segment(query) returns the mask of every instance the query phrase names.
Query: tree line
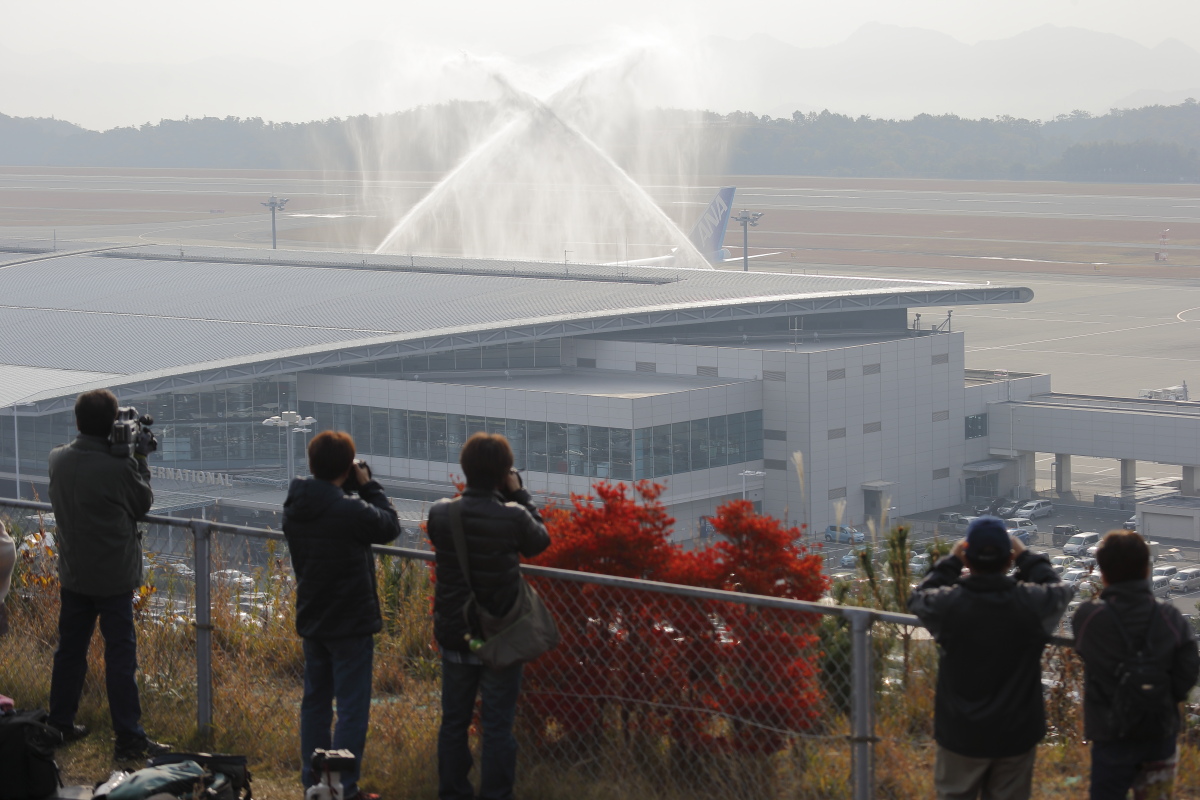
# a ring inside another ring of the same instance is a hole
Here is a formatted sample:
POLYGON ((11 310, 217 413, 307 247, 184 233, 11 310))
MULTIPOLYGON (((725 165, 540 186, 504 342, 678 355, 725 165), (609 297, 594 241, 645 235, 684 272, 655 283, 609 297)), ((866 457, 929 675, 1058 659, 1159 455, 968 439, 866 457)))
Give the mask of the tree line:
MULTIPOLYGON (((1178 105, 1115 110, 1098 117, 1079 110, 1047 121, 1003 117, 979 119, 923 114, 904 120, 797 111, 788 119, 743 112, 724 114, 659 109, 629 128, 630 140, 612 149, 619 163, 647 139, 689 142, 701 172, 904 178, 1017 179, 1130 182, 1200 182, 1200 105, 1192 98, 1178 105)), ((0 116, 0 164, 49 166, 444 171, 452 168, 489 129, 500 110, 487 103, 459 101, 383 115, 365 115, 297 123, 276 123, 257 118, 188 118, 94 132, 62 120, 0 116)))

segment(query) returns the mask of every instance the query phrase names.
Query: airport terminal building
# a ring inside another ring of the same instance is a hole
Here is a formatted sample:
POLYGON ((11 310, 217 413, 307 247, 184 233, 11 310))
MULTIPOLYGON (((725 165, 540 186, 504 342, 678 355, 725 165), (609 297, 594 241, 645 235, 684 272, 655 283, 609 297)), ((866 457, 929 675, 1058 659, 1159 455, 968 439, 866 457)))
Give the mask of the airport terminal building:
POLYGON ((303 446, 310 434, 262 424, 285 410, 316 418, 314 428, 347 430, 390 492, 401 498, 432 498, 448 492, 459 477, 457 449, 475 430, 505 433, 534 494, 563 500, 599 481, 661 481, 681 539, 695 536, 719 503, 745 494, 772 515, 817 527, 943 507, 973 496, 1001 493, 1020 480, 1021 457, 996 456, 988 404, 1020 402, 1049 391, 1049 377, 975 372, 964 369, 964 338, 941 309, 1029 301, 1028 288, 945 282, 659 268, 201 248, 141 247, 10 259, 0 272, 0 480, 9 496, 18 477, 24 498, 45 490, 47 452, 74 436, 72 404, 79 391, 104 386, 155 418, 161 449, 151 457, 161 508, 280 508, 291 434, 295 473, 305 474, 303 446))

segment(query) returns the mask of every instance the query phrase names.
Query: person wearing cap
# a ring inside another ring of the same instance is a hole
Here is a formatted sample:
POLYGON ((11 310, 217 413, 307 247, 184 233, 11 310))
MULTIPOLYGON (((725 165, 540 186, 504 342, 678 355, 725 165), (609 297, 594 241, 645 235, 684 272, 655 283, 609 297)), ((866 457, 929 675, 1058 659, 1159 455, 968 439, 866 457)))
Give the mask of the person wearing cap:
POLYGON ((935 705, 935 786, 938 797, 947 800, 1028 798, 1031 793, 1036 746, 1046 732, 1041 677, 1041 655, 1076 590, 1059 579, 1045 554, 1031 552, 1008 533, 1002 519, 986 516, 975 519, 949 555, 939 560, 913 593, 908 604, 939 644, 940 660, 935 705), (1015 577, 1006 575, 1015 563, 1015 577))

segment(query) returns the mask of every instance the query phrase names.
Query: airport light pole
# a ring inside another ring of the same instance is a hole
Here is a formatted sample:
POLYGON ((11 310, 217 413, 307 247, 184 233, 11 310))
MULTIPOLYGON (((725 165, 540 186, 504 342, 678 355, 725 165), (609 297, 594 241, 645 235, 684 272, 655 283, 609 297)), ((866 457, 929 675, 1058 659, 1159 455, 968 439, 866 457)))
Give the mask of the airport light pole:
POLYGON ((289 199, 287 198, 279 199, 273 194, 268 201, 260 204, 271 209, 272 232, 272 249, 277 249, 276 226, 276 211, 282 211, 289 199))
POLYGON ((766 473, 762 471, 745 470, 740 473, 739 474, 742 479, 743 487, 743 500, 747 500, 747 490, 746 479, 749 477, 764 477, 766 473))
POLYGON ((311 432, 311 427, 306 427, 316 422, 315 418, 311 417, 301 418, 298 412, 286 411, 281 414, 264 420, 262 424, 270 426, 285 428, 286 437, 287 465, 287 473, 289 486, 294 476, 294 441, 292 437, 293 433, 306 433, 311 432))
POLYGON ((748 271, 748 227, 757 226, 757 220, 762 217, 764 212, 751 212, 747 210, 742 210, 731 220, 743 226, 743 267, 744 271, 748 271))

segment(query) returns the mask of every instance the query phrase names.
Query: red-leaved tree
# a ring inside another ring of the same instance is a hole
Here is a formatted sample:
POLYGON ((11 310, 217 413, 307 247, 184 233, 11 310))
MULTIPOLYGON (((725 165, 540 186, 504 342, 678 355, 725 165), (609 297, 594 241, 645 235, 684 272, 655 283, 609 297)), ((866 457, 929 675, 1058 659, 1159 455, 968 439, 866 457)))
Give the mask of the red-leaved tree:
MULTIPOLYGON (((535 581, 558 620, 563 644, 526 667, 523 719, 542 740, 582 746, 605 733, 666 735, 679 748, 766 753, 777 751, 789 735, 810 728, 821 700, 814 664, 817 656, 811 618, 794 612, 645 591, 556 580, 535 581)), ((592 496, 573 496, 570 507, 551 507, 544 513, 554 543, 534 563, 566 569, 814 601, 825 589, 820 558, 795 543, 802 532, 758 513, 744 500, 721 505, 711 523, 723 539, 702 550, 685 551, 668 540, 674 523, 659 500, 663 486, 639 481, 630 488, 624 484, 597 483, 592 496)))

